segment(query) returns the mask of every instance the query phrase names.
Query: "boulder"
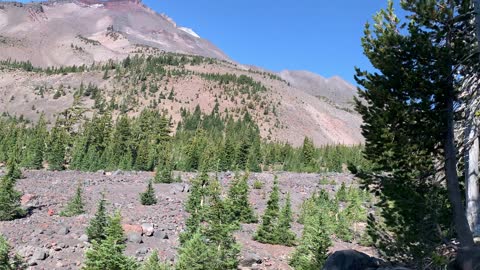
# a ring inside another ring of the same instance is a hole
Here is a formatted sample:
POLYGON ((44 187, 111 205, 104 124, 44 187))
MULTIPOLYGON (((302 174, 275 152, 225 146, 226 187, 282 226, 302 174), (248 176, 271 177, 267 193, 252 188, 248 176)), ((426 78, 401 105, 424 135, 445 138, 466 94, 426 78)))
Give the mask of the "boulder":
POLYGON ((33 204, 32 202, 35 198, 36 200, 36 196, 32 194, 24 194, 21 198, 21 205, 24 206, 28 206, 33 204))
POLYGON ((113 176, 123 175, 124 173, 124 172, 120 170, 117 170, 113 172, 112 175, 113 176))
POLYGON ((125 233, 127 233, 134 232, 142 234, 143 233, 143 229, 142 226, 138 225, 124 224, 123 223, 122 227, 125 233))
POLYGON ((142 237, 141 233, 135 232, 131 232, 127 234, 127 240, 132 243, 140 244, 143 243, 142 237))
POLYGON ((70 228, 68 226, 62 225, 57 232, 60 235, 66 235, 70 232, 70 228))
POLYGON ((376 259, 366 254, 353 250, 340 250, 342 251, 337 251, 330 255, 327 259, 324 265, 323 270, 365 270, 371 268, 375 269, 379 267, 379 261, 376 259))
POLYGON ((39 248, 35 250, 32 257, 32 261, 41 261, 45 260, 48 256, 47 252, 43 249, 39 248))
POLYGON ((167 233, 163 231, 159 231, 161 232, 158 232, 154 234, 155 238, 162 239, 169 239, 169 237, 167 233))
POLYGON ((244 267, 252 267, 253 265, 260 264, 262 263, 262 259, 259 255, 252 253, 247 253, 244 257, 240 262, 240 265, 244 267))
POLYGON ((143 235, 150 237, 154 235, 154 225, 150 223, 144 223, 141 225, 142 229, 143 235))
POLYGON ((89 242, 87 241, 89 240, 87 235, 86 234, 82 234, 79 238, 79 241, 85 242, 89 242))

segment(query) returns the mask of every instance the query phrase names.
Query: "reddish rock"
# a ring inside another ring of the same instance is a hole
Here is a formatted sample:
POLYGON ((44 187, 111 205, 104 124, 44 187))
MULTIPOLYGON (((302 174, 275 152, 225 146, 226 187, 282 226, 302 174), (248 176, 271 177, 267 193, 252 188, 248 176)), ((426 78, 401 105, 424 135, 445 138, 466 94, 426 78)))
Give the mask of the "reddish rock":
POLYGON ((140 225, 123 224, 122 227, 125 232, 125 233, 134 232, 142 234, 143 232, 142 226, 140 225))
POLYGON ((55 213, 56 212, 52 209, 48 209, 48 216, 53 216, 55 213))
POLYGON ((21 205, 23 205, 23 206, 28 204, 31 200, 33 200, 36 196, 32 194, 24 194, 21 198, 21 205))

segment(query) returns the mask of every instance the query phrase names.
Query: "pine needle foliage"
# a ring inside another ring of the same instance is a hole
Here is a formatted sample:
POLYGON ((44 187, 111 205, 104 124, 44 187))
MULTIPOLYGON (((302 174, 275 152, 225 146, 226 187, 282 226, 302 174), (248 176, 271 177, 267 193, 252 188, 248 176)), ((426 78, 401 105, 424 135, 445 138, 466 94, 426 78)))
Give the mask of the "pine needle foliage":
POLYGON ((69 201, 64 210, 60 212, 60 215, 66 217, 71 217, 79 215, 85 213, 84 207, 84 203, 82 199, 82 193, 83 193, 82 189, 82 185, 80 182, 77 187, 76 192, 73 198, 69 201))
POLYGON ((151 254, 143 264, 140 268, 140 270, 172 270, 174 269, 167 264, 167 263, 161 261, 158 255, 158 251, 157 250, 153 250, 151 254))
POLYGON ((90 222, 86 230, 86 233, 90 242, 97 241, 95 242, 100 242, 106 238, 105 231, 106 228, 108 224, 108 220, 106 212, 106 200, 104 195, 102 193, 102 196, 98 204, 96 213, 92 220, 90 222))
POLYGON ((153 205, 157 203, 157 201, 154 188, 153 187, 153 182, 151 181, 149 181, 146 191, 140 194, 140 201, 142 205, 153 205))
POLYGON ((249 201, 249 194, 250 192, 248 182, 249 174, 245 173, 242 177, 239 173, 236 173, 234 179, 231 184, 230 188, 228 192, 228 197, 226 203, 228 206, 228 211, 231 216, 231 220, 234 222, 247 223, 256 223, 258 220, 251 205, 249 201))
POLYGON ((27 212, 21 208, 21 202, 20 204, 21 197, 21 193, 14 188, 15 184, 15 180, 5 175, 0 180, 0 221, 6 221, 15 219, 24 216, 27 212))
POLYGON ((6 240, 1 234, 0 236, 0 270, 21 270, 26 269, 26 266, 21 257, 17 255, 12 253, 12 249, 8 242, 6 240))
POLYGON ((85 262, 82 270, 135 270, 140 268, 135 259, 125 256, 123 253, 125 249, 123 230, 121 226, 121 217, 118 211, 113 217, 109 217, 108 225, 105 229, 105 237, 102 241, 92 240, 92 247, 85 252, 85 262))

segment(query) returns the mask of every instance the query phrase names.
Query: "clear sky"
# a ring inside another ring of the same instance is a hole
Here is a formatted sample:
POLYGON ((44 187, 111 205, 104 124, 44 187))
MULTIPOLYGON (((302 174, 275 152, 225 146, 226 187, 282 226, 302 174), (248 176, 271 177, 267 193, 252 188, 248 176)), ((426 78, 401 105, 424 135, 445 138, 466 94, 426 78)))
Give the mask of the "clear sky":
POLYGON ((326 77, 338 75, 353 83, 354 66, 369 68, 368 60, 363 55, 360 40, 362 36, 365 23, 379 10, 386 7, 387 0, 299 0, 295 1, 289 0, 143 0, 144 3, 159 13, 164 13, 171 17, 179 25, 191 28, 202 37, 209 40, 221 49, 234 60, 244 64, 250 64, 262 67, 274 71, 280 71, 284 69, 297 70, 308 70, 326 77))

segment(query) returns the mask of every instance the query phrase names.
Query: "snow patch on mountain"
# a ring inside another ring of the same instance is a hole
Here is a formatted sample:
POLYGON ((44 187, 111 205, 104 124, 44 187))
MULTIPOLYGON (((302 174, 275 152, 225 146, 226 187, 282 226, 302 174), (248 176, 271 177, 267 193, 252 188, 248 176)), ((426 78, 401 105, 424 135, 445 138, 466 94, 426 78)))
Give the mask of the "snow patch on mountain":
POLYGON ((198 34, 191 29, 190 28, 182 27, 177 28, 197 38, 201 38, 198 34))

